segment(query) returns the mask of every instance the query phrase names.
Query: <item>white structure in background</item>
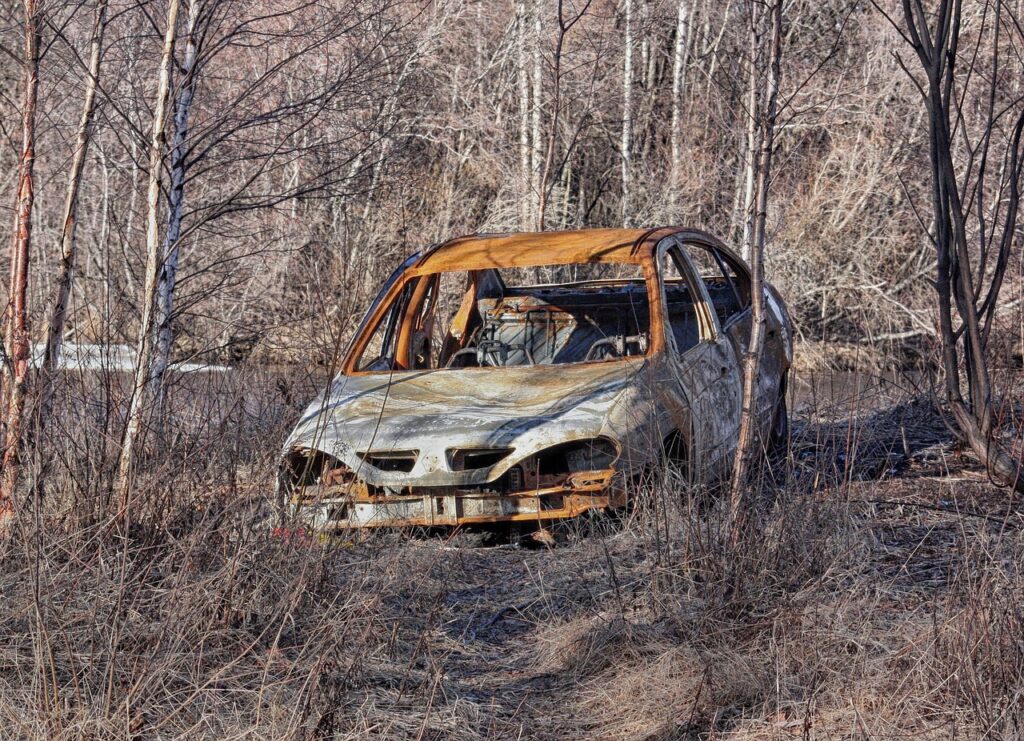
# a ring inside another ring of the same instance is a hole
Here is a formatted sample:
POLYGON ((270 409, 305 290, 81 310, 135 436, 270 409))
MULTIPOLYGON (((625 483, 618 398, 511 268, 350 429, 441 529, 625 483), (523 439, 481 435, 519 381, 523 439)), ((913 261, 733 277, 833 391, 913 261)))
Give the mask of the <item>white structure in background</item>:
MULTIPOLYGON (((136 347, 120 344, 107 345, 70 343, 66 342, 61 345, 61 354, 58 364, 58 369, 69 370, 102 370, 120 372, 132 372, 135 368, 137 353, 136 347)), ((227 366, 188 362, 180 362, 170 364, 169 370, 185 373, 196 372, 222 373, 231 369, 227 366)), ((32 348, 31 361, 33 368, 38 368, 42 365, 45 349, 44 343, 33 343, 32 348)))

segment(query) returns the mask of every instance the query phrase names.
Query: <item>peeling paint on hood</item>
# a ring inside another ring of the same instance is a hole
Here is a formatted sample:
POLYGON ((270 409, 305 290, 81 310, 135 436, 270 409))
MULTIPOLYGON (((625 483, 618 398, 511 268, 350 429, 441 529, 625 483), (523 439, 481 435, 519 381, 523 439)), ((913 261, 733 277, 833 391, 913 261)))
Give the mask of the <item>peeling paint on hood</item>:
POLYGON ((616 439, 615 431, 609 428, 609 417, 623 391, 630 388, 646 363, 642 359, 573 365, 412 371, 337 377, 325 401, 323 395, 308 407, 285 445, 285 451, 298 448, 321 450, 341 460, 371 485, 441 485, 479 483, 495 479, 516 462, 544 448, 567 441, 605 436, 616 439), (454 447, 515 448, 514 453, 491 469, 455 472, 448 469, 446 451, 454 447), (357 453, 372 451, 418 450, 417 461, 410 472, 382 471, 362 462, 357 453))

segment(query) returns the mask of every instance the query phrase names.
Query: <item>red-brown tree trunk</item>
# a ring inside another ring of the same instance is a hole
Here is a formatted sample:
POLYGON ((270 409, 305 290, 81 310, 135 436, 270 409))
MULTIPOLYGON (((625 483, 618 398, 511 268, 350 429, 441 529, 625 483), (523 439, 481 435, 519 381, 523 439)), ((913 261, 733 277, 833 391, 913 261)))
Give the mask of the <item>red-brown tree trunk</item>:
POLYGON ((12 512, 13 498, 20 471, 20 452, 30 354, 27 309, 27 289, 32 229, 32 213, 34 198, 35 119, 37 102, 39 55, 39 16, 36 0, 24 0, 25 27, 24 32, 22 121, 22 143, 19 163, 17 197, 12 238, 9 291, 5 333, 5 352, 6 408, 2 479, 0 483, 0 519, 8 519, 12 512))

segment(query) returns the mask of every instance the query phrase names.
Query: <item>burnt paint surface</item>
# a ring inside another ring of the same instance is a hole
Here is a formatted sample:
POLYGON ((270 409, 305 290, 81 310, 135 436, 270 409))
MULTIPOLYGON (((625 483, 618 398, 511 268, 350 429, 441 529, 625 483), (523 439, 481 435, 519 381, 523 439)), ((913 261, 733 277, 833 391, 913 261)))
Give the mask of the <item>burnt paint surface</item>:
POLYGON ((521 460, 558 443, 604 437, 614 440, 634 439, 649 422, 649 414, 637 400, 647 394, 637 378, 643 374, 644 360, 629 360, 575 365, 416 371, 338 377, 328 395, 310 405, 286 444, 286 449, 319 450, 340 460, 368 484, 387 487, 476 485, 495 480, 521 460), (447 451, 454 448, 513 448, 513 453, 491 468, 454 472, 449 466, 447 451), (418 450, 417 460, 410 472, 378 470, 358 457, 360 451, 418 450))
MULTIPOLYGON (((723 474, 735 448, 739 422, 742 353, 750 334, 749 309, 741 312, 685 353, 677 355, 671 342, 666 343, 660 296, 651 295, 651 350, 647 356, 589 363, 340 374, 326 393, 309 405, 282 451, 318 451, 331 456, 353 472, 360 487, 323 487, 300 498, 344 503, 365 508, 323 526, 346 527, 418 524, 458 524, 572 517, 590 508, 622 503, 613 485, 661 461, 663 441, 674 432, 686 438, 694 476, 703 481, 723 474), (479 489, 544 450, 563 443, 599 438, 611 440, 620 452, 612 467, 588 479, 569 479, 547 489, 499 494, 479 489), (453 471, 448 452, 457 448, 510 449, 511 453, 490 467, 453 471), (365 461, 361 453, 415 451, 415 461, 409 470, 384 470, 365 461)), ((766 287, 768 331, 758 389, 758 404, 764 431, 769 425, 782 379, 792 360, 792 327, 780 296, 771 286, 766 287)), ((488 255, 502 255, 502 261, 526 265, 556 234, 481 238, 479 246, 467 237, 420 259, 418 269, 437 261, 447 269, 487 267, 488 255), (526 244, 521 256, 510 261, 504 240, 526 244)), ((693 230, 600 232, 598 261, 613 253, 643 264, 651 276, 658 242, 669 235, 699 240, 728 252, 715 238, 693 230)), ((585 232, 568 233, 563 250, 575 260, 588 259, 585 232)))

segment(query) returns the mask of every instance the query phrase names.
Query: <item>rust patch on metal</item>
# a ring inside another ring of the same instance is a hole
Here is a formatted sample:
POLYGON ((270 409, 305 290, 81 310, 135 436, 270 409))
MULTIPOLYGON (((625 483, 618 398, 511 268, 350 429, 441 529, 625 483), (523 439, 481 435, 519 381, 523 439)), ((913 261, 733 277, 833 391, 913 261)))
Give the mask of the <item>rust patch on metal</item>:
MULTIPOLYGON (((394 526, 438 526, 561 519, 624 504, 630 482, 663 460, 663 444, 671 439, 675 455, 686 455, 695 482, 708 481, 723 471, 738 430, 742 349, 749 334, 749 274, 741 259, 712 236, 692 229, 665 228, 648 230, 598 230, 459 238, 405 262, 367 313, 329 390, 308 408, 282 450, 281 493, 291 510, 316 529, 394 526), (719 266, 729 265, 735 273, 718 278, 699 275, 690 256, 696 250, 711 250, 719 266), (662 269, 671 254, 684 275, 667 281, 662 269), (540 277, 542 266, 554 280, 522 282, 523 273, 540 277), (451 295, 442 295, 450 274, 456 273, 451 295)), ((780 296, 769 287, 769 335, 759 397, 767 419, 792 358, 791 327, 780 296)))
POLYGON ((501 493, 469 490, 452 487, 411 488, 408 493, 391 495, 372 494, 362 481, 344 485, 326 485, 303 489, 292 498, 291 505, 297 508, 317 508, 324 515, 308 523, 318 529, 344 529, 368 527, 431 527, 508 522, 545 521, 575 517, 591 509, 603 509, 621 502, 612 486, 613 468, 599 471, 581 472, 565 477, 562 483, 531 490, 501 493))

